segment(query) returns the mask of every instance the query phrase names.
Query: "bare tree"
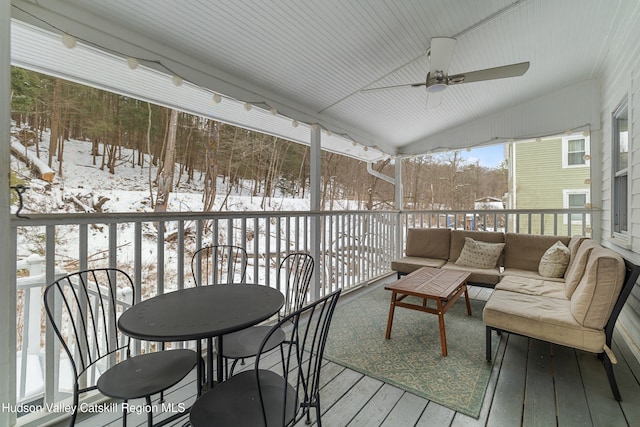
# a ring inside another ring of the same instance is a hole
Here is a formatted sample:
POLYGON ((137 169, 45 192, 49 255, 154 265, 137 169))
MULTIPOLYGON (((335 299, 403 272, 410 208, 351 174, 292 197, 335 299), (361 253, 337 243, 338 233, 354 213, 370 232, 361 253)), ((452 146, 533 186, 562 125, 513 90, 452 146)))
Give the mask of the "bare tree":
POLYGON ((169 203, 169 197, 173 187, 173 183, 175 168, 176 139, 178 124, 178 111, 172 108, 170 116, 165 148, 162 164, 162 169, 158 178, 158 187, 156 201, 155 211, 166 211, 169 203))

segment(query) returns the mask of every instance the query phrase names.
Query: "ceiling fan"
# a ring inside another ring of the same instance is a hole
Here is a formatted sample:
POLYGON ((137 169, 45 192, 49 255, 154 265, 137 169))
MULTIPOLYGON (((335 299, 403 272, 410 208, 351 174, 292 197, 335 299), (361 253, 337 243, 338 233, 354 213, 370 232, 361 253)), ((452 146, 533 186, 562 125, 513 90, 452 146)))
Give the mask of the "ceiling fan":
POLYGON ((448 74, 449 65, 456 43, 456 38, 436 37, 431 39, 431 45, 427 54, 431 62, 431 66, 425 81, 417 83, 389 86, 378 88, 364 89, 360 92, 369 92, 406 87, 420 87, 425 86, 428 93, 427 102, 427 108, 433 108, 437 106, 441 103, 442 93, 448 86, 466 83, 521 76, 529 69, 529 62, 525 62, 451 75, 448 74))

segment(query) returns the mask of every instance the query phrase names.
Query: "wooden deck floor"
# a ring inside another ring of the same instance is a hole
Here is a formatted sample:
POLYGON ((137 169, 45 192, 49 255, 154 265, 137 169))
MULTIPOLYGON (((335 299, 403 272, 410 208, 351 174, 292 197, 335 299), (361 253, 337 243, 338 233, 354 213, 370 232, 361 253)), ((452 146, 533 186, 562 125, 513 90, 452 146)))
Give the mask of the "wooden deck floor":
MULTIPOLYGON (((488 426, 640 426, 640 385, 634 376, 621 350, 613 346, 619 362, 614 368, 623 399, 620 403, 613 399, 602 364, 595 355, 504 333, 501 340, 479 419, 472 418, 377 380, 328 361, 323 367, 321 396, 322 422, 325 427, 362 426, 453 426, 457 427, 488 426)), ((195 398, 194 376, 192 374, 166 396, 168 402, 191 404, 195 398)), ((121 414, 112 412, 95 415, 76 424, 85 427, 121 425, 121 414)), ((492 290, 483 288, 471 288, 471 298, 486 299, 492 290)), ((130 426, 146 425, 144 415, 131 414, 128 419, 130 426)), ((186 417, 170 425, 181 426, 186 423, 186 417)))

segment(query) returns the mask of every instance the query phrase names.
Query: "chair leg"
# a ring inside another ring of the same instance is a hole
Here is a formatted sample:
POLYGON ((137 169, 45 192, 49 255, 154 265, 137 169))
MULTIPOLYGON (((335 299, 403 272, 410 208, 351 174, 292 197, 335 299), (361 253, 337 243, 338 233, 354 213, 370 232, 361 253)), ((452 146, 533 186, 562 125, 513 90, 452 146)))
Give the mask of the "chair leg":
MULTIPOLYGON (((315 406, 314 404, 316 411, 316 425, 319 427, 323 426, 322 425, 321 420, 321 416, 320 405, 319 396, 316 397, 315 406)), ((310 424, 310 408, 307 414, 307 424, 310 424)))
POLYGON ((488 326, 486 326, 486 359, 489 363, 491 361, 492 355, 491 332, 491 328, 488 326))
POLYGON ((621 395, 619 390, 617 384, 613 370, 613 367, 611 361, 607 355, 605 354, 602 359, 604 366, 610 385, 613 395, 616 401, 621 401, 621 395))
POLYGON ((146 396, 145 398, 147 406, 148 411, 147 412, 147 423, 148 427, 152 427, 153 425, 153 413, 151 403, 151 398, 150 396, 146 396))
POLYGON ((76 382, 76 387, 74 393, 74 408, 70 422, 69 426, 75 426, 75 421, 76 423, 78 405, 79 395, 77 387, 77 383, 76 382))
MULTIPOLYGON (((237 364, 240 359, 234 359, 234 361, 232 362, 230 370, 228 370, 227 374, 227 378, 229 378, 231 376, 233 376, 233 373, 237 364)), ((227 362, 228 364, 228 360, 227 358, 227 362)))

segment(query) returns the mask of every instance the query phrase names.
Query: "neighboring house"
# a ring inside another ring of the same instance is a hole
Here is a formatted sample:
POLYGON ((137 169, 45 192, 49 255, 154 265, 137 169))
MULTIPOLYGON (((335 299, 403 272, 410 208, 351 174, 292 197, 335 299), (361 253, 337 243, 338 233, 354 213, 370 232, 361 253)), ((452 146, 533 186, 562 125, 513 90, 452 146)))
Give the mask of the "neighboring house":
MULTIPOLYGON (((510 143, 507 148, 506 158, 509 169, 509 191, 507 205, 507 209, 537 209, 580 208, 589 207, 591 202, 590 135, 586 132, 510 143)), ((509 224, 509 230, 527 230, 529 226, 534 233, 538 230, 539 234, 554 233, 550 228, 554 218, 541 219, 536 217, 531 219, 531 223, 509 224)), ((556 231, 561 234, 582 234, 589 235, 591 231, 590 227, 579 230, 577 224, 581 224, 581 214, 573 214, 571 220, 567 214, 560 224, 563 229, 556 231)))
MULTIPOLYGON (((504 231, 504 216, 502 215, 490 214, 490 215, 475 213, 474 228, 479 230, 494 231, 504 231)), ((474 200, 474 210, 492 210, 490 211, 500 210, 505 208, 504 202, 502 199, 495 197, 488 196, 474 200)))
POLYGON ((495 197, 488 196, 474 200, 474 210, 487 210, 504 209, 504 203, 502 199, 495 197))

